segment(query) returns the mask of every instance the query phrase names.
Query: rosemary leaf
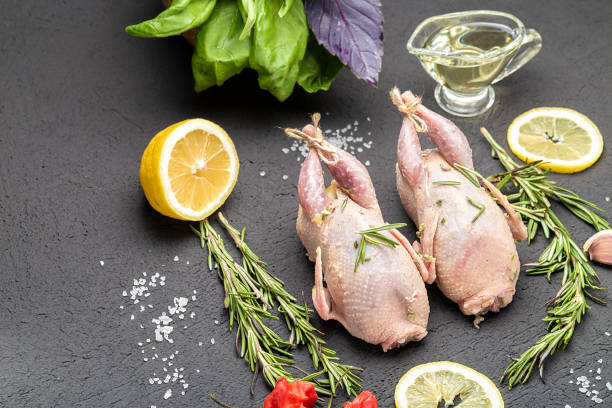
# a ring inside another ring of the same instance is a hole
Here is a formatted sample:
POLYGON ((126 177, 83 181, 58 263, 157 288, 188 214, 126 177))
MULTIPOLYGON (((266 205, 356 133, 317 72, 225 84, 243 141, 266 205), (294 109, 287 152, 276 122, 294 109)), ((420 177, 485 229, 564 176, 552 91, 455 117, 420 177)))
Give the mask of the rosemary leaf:
POLYGON ((434 185, 449 185, 453 186, 455 185, 459 185, 462 183, 458 181, 435 181, 431 183, 434 185))
POLYGON ((476 216, 472 219, 472 223, 476 221, 482 214, 485 211, 486 207, 486 206, 467 196, 466 197, 467 201, 475 207, 479 209, 479 211, 476 216))
POLYGON ((457 163, 454 164, 455 169, 462 173, 468 180, 469 181, 478 188, 482 187, 481 186, 477 179, 482 179, 483 177, 476 171, 467 167, 461 165, 457 163))

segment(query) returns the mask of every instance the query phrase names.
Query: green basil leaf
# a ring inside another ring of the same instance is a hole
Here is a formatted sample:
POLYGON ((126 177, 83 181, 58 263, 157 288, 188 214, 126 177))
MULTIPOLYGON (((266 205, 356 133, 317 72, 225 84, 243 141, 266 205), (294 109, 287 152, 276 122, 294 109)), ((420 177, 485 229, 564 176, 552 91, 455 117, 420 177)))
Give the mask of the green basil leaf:
POLYGON ((174 0, 170 6, 153 19, 142 22, 138 24, 126 27, 126 32, 132 36, 145 37, 165 37, 177 35, 203 24, 209 17, 215 6, 216 0, 174 0))
POLYGON ((307 49, 304 58, 301 63, 298 78, 298 84, 309 93, 313 93, 322 90, 328 90, 332 82, 344 65, 338 58, 327 51, 327 49, 318 43, 313 34, 309 36, 307 49))
POLYGON ((200 92, 214 85, 220 86, 229 78, 241 72, 248 62, 250 50, 250 43, 248 38, 243 40, 239 38, 244 26, 243 20, 237 4, 235 0, 219 0, 208 21, 198 30, 192 62, 192 69, 195 82, 195 91, 200 92))
POLYGON ((251 50, 249 60, 249 65, 258 72, 258 79, 260 88, 267 90, 276 97, 279 101, 283 101, 289 97, 292 92, 298 77, 300 62, 303 58, 306 50, 307 40, 309 34, 302 0, 295 0, 290 10, 281 18, 278 14, 284 0, 254 0, 257 12, 256 20, 251 37, 251 50))
POLYGON ((280 17, 284 17, 286 13, 290 10, 293 4, 294 0, 284 0, 284 3, 282 7, 279 11, 279 15, 280 17))
POLYGON ((249 36, 255 23, 256 17, 256 6, 254 0, 239 0, 238 4, 244 21, 244 26, 243 30, 240 35, 240 39, 243 39, 249 36))

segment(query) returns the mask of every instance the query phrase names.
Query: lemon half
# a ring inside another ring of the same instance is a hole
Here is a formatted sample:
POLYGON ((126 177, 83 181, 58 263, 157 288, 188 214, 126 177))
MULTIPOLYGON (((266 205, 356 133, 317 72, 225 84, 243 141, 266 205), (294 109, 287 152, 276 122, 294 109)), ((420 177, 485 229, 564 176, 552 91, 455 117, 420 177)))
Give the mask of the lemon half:
POLYGON ((140 179, 145 195, 151 206, 163 215, 183 220, 201 220, 207 217, 223 204, 231 192, 237 180, 239 168, 238 158, 233 142, 225 131, 215 123, 202 119, 190 119, 172 125, 158 133, 150 142, 142 156, 140 170, 140 179))
POLYGON ((587 168, 597 161, 603 150, 603 138, 597 126, 586 116, 572 109, 553 107, 538 107, 530 110, 518 116, 511 124, 508 129, 508 143, 512 151, 523 161, 530 162, 541 160, 545 161, 539 167, 562 173, 572 173, 581 171, 587 168))
POLYGON ((454 406, 458 408, 503 408, 504 404, 501 394, 495 385, 487 376, 461 364, 445 361, 417 365, 404 374, 395 389, 395 403, 397 408, 437 408, 440 402, 444 401, 445 406, 451 406, 458 398, 462 401, 454 406))

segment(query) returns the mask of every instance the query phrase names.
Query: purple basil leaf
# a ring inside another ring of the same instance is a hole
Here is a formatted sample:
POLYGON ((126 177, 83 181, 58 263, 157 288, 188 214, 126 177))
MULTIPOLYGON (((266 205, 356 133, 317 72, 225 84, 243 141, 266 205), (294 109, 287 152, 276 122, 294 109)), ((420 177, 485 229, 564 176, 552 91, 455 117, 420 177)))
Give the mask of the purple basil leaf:
POLYGON ((378 75, 382 65, 383 45, 383 18, 379 0, 306 0, 304 5, 309 25, 319 42, 330 52, 338 57, 344 64, 348 65, 354 74, 374 86, 378 84, 378 75))

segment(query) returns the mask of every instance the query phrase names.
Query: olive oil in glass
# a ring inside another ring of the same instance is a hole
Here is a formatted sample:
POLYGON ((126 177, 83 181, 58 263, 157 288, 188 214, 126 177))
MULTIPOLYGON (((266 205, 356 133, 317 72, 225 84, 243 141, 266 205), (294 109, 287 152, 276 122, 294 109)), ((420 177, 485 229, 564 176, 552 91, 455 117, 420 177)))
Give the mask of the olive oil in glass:
POLYGON ((453 90, 465 92, 482 90, 494 81, 517 51, 521 44, 516 42, 516 46, 502 54, 483 61, 479 58, 493 51, 501 49, 511 43, 514 38, 512 30, 508 27, 501 24, 478 22, 452 25, 442 28, 431 36, 423 48, 430 50, 460 54, 464 59, 425 58, 421 59, 423 66, 438 83, 453 90))
POLYGON ((435 90, 435 98, 441 108, 454 115, 468 117, 481 114, 491 107, 495 99, 495 92, 491 85, 516 71, 537 54, 541 48, 541 36, 534 29, 526 29, 521 21, 511 14, 488 10, 473 10, 446 14, 430 17, 419 24, 408 40, 407 48, 410 53, 417 56, 425 70, 438 84, 435 90))

